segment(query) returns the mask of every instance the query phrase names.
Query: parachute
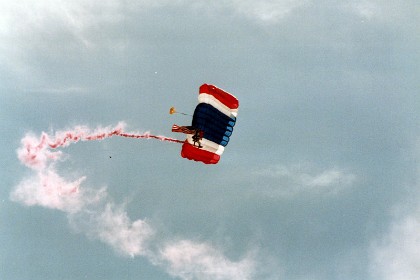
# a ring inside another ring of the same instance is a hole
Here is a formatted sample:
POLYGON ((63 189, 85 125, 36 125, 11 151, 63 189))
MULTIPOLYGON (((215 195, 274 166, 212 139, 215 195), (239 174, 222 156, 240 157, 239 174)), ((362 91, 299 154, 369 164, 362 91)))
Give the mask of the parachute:
MULTIPOLYGON (((239 103, 238 99, 231 94, 213 85, 204 84, 200 86, 198 99, 199 103, 196 107, 194 112, 191 126, 181 127, 174 125, 171 131, 178 132, 182 132, 187 134, 187 138, 183 144, 181 152, 182 157, 190 160, 199 161, 208 164, 217 164, 228 143, 233 132, 233 127, 235 126, 239 103)), ((172 107, 170 111, 171 115, 177 111, 172 107)))

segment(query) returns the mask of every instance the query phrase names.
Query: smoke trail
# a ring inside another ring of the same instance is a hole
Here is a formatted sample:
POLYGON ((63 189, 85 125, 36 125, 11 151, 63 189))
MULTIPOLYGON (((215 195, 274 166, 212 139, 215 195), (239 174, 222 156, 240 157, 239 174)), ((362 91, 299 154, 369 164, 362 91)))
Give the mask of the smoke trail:
POLYGON ((183 143, 184 141, 171 138, 165 136, 153 135, 148 132, 143 133, 125 132, 124 130, 125 124, 121 121, 117 126, 113 127, 96 128, 94 131, 85 126, 77 126, 70 130, 60 131, 56 132, 54 136, 51 136, 44 132, 42 133, 40 138, 38 139, 32 135, 26 135, 22 140, 22 146, 18 151, 18 157, 22 163, 33 169, 40 169, 44 168, 49 160, 55 161, 60 157, 61 153, 60 151, 51 151, 51 149, 55 149, 61 147, 65 147, 71 144, 80 141, 88 141, 101 140, 115 136, 139 139, 156 139, 162 141, 176 143, 183 143))
POLYGON ((100 240, 108 244, 118 253, 130 256, 145 255, 147 251, 146 243, 154 236, 154 230, 146 221, 138 220, 132 221, 128 216, 123 205, 117 205, 108 194, 106 188, 85 187, 81 188, 85 176, 73 180, 69 180, 58 173, 55 163, 62 159, 63 152, 53 150, 80 141, 87 141, 100 140, 114 136, 119 136, 133 138, 151 138, 164 141, 175 142, 180 141, 169 137, 151 135, 147 133, 130 133, 124 132, 125 124, 121 122, 117 126, 91 129, 85 126, 77 126, 70 130, 58 131, 52 136, 44 132, 38 137, 28 133, 21 141, 21 146, 17 151, 18 157, 22 163, 34 171, 31 177, 21 181, 15 188, 10 195, 11 200, 30 206, 40 206, 61 211, 66 214, 71 226, 75 231, 83 233, 92 238, 100 240))
POLYGON ((133 220, 129 217, 124 204, 120 205, 115 203, 105 187, 98 187, 82 185, 85 180, 85 176, 71 180, 60 175, 56 168, 56 162, 63 159, 63 152, 54 149, 67 146, 78 141, 87 141, 100 140, 115 136, 140 139, 157 139, 163 141, 182 143, 181 141, 163 136, 156 136, 149 133, 128 133, 124 131, 124 123, 120 123, 114 127, 97 128, 93 130, 85 126, 77 126, 70 130, 58 131, 53 136, 43 132, 39 137, 28 133, 21 141, 21 147, 17 149, 18 159, 33 171, 31 176, 21 181, 10 194, 11 200, 29 206, 38 206, 61 211, 66 215, 70 226, 76 232, 80 233, 109 245, 118 254, 131 257, 142 256, 148 259, 152 264, 164 268, 168 274, 187 280, 194 279, 248 280, 252 277, 254 266, 252 256, 246 256, 241 260, 235 262, 228 259, 222 252, 205 242, 201 243, 188 240, 182 240, 174 242, 165 242, 156 238, 156 231, 147 219, 141 219, 133 220))
POLYGON ((114 127, 100 127, 93 130, 85 126, 77 126, 69 130, 57 131, 53 136, 44 132, 38 137, 28 133, 21 141, 21 146, 17 151, 19 160, 25 165, 35 171, 31 177, 21 181, 10 195, 11 200, 23 203, 28 206, 40 206, 62 211, 66 214, 73 229, 109 244, 116 251, 122 254, 131 256, 144 255, 147 250, 145 244, 153 235, 153 229, 143 220, 130 221, 123 206, 116 205, 108 194, 106 188, 80 187, 84 180, 85 176, 72 180, 66 179, 57 172, 55 163, 62 159, 63 152, 54 149, 67 146, 80 141, 89 141, 100 140, 115 136, 140 139, 155 139, 168 142, 182 143, 182 141, 162 136, 151 135, 147 133, 124 132, 125 123, 121 122, 114 127))

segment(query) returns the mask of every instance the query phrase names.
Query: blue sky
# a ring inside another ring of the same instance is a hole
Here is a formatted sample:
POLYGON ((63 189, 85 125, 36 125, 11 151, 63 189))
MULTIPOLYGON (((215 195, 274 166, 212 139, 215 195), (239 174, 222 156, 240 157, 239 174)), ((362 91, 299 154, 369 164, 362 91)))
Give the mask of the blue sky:
POLYGON ((360 0, 347 2, 340 1, 284 0, 271 1, 223 0, 214 2, 181 0, 125 1, 0 1, 0 120, 3 138, 0 150, 2 160, 0 200, 0 279, 285 279, 289 280, 348 279, 383 280, 420 278, 419 107, 419 4, 415 1, 360 0), (17 157, 25 136, 38 139, 43 131, 52 136, 82 125, 92 130, 114 127, 124 121, 126 131, 145 132, 182 138, 170 131, 172 124, 190 124, 191 117, 167 114, 171 105, 188 114, 196 107, 198 88, 203 83, 214 84, 236 95, 240 102, 237 126, 219 164, 210 166, 180 158, 180 144, 113 137, 100 141, 78 142, 62 149, 59 160, 48 162, 44 167, 28 168, 17 157), (45 195, 42 176, 50 178, 49 196, 45 195), (80 188, 78 194, 66 195, 76 184, 80 188))

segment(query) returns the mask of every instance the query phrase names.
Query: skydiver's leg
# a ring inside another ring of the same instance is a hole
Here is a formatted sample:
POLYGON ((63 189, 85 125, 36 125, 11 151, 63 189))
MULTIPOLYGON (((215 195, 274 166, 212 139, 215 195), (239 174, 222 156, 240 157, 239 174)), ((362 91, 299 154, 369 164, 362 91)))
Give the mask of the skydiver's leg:
POLYGON ((199 140, 199 138, 197 134, 198 133, 195 133, 192 138, 194 143, 194 147, 195 145, 199 140))

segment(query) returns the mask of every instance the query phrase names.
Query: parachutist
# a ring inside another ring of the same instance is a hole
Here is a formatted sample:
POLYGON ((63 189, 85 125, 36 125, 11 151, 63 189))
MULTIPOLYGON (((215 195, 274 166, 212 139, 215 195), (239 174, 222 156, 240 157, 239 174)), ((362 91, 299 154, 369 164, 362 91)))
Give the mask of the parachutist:
POLYGON ((203 130, 196 128, 193 126, 183 126, 173 125, 172 130, 174 132, 179 132, 187 134, 193 134, 192 138, 194 147, 195 147, 197 142, 198 144, 198 148, 203 148, 203 146, 201 144, 200 140, 203 139, 204 134, 203 130))
POLYGON ((202 148, 204 146, 202 146, 200 141, 203 137, 203 133, 200 129, 196 129, 194 134, 192 138, 193 140, 193 144, 194 148, 196 145, 194 144, 198 143, 198 148, 202 148))

